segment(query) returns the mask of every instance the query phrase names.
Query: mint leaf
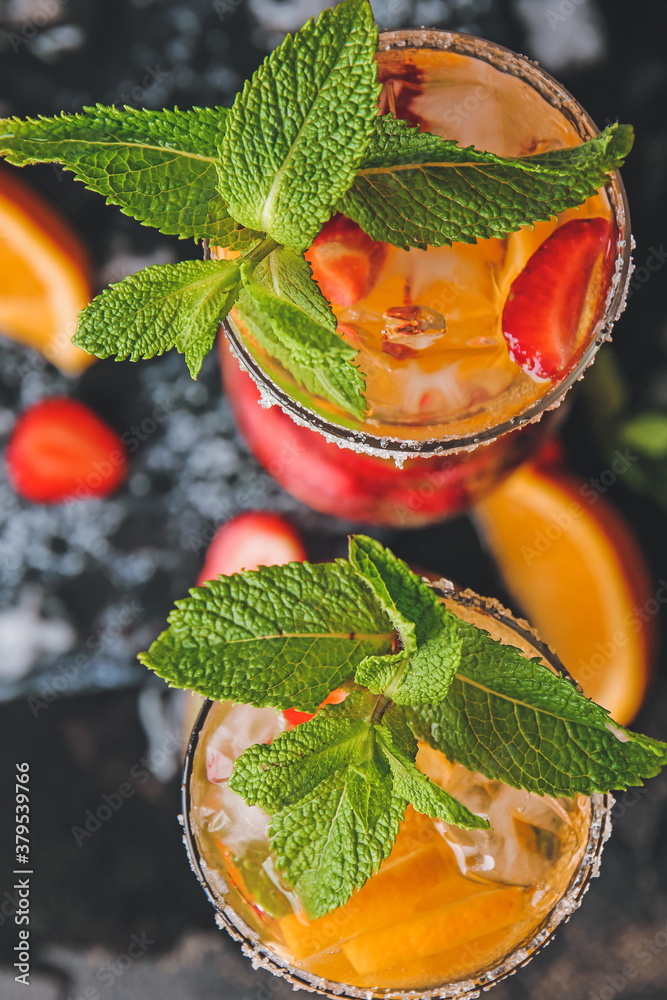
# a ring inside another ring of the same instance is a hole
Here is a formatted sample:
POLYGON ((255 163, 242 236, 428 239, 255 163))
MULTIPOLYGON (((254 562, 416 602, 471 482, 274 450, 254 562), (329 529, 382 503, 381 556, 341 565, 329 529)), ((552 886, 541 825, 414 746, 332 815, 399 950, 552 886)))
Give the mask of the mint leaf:
POLYGON ((323 706, 312 720, 282 734, 270 744, 251 746, 237 759, 229 786, 251 805, 257 805, 274 815, 269 831, 277 862, 297 892, 310 918, 320 916, 345 903, 355 888, 360 888, 390 853, 408 802, 429 815, 470 828, 489 826, 485 820, 473 814, 414 767, 417 745, 398 707, 389 708, 380 725, 372 721, 377 701, 365 691, 354 691, 341 706, 323 706))
POLYGON ((393 627, 348 563, 344 561, 323 564, 293 563, 219 578, 191 591, 189 597, 177 603, 169 618, 170 626, 139 659, 175 687, 186 687, 212 698, 280 708, 294 707, 313 713, 331 691, 353 675, 356 666, 364 656, 392 651, 393 627))
POLYGON ((365 408, 363 393, 365 382, 361 372, 350 363, 358 353, 332 330, 330 324, 325 326, 313 319, 313 300, 306 302, 293 290, 295 301, 277 293, 257 280, 244 269, 244 285, 237 302, 238 315, 246 330, 269 355, 279 361, 294 378, 309 391, 361 419, 365 408))
POLYGON ((360 888, 376 871, 389 854, 397 836, 406 806, 406 800, 391 796, 386 781, 368 785, 363 774, 352 767, 327 777, 310 795, 273 816, 269 830, 272 848, 275 853, 277 866, 283 870, 299 897, 309 918, 316 919, 344 904, 356 888, 360 888), (373 805, 371 822, 360 817, 357 811, 364 794, 363 785, 367 784, 367 799, 373 805))
POLYGON ((271 53, 237 97, 230 114, 221 150, 220 188, 229 205, 230 213, 244 226, 267 233, 278 242, 304 251, 312 242, 336 203, 349 187, 373 129, 379 90, 375 60, 377 32, 368 0, 346 0, 334 9, 327 9, 271 53))
POLYGON ((229 110, 224 108, 156 111, 95 105, 78 114, 64 114, 51 118, 0 120, 0 153, 13 165, 55 162, 74 173, 75 178, 142 223, 180 237, 206 238, 223 245, 230 245, 229 238, 236 228, 235 246, 248 245, 259 235, 245 231, 242 238, 217 188, 217 161, 229 110))
POLYGON ((351 762, 363 763, 368 756, 368 744, 372 734, 368 718, 373 706, 373 699, 366 694, 356 692, 338 706, 322 706, 314 718, 277 737, 271 744, 256 744, 245 751, 236 761, 229 785, 232 790, 243 796, 247 803, 274 813, 311 793, 317 785, 338 770, 346 768, 351 762))
POLYGON ((504 158, 431 135, 387 115, 377 119, 375 132, 352 185, 336 206, 338 210, 358 223, 370 237, 404 248, 449 245, 455 241, 474 243, 478 238, 503 237, 525 225, 554 217, 566 209, 581 204, 607 181, 609 174, 621 165, 633 144, 633 129, 626 125, 612 125, 592 139, 576 147, 518 158, 504 158))
POLYGON ((461 662, 445 702, 408 710, 407 719, 414 733, 453 760, 490 778, 498 778, 511 786, 542 794, 569 796, 626 788, 658 773, 667 762, 667 744, 630 732, 615 724, 605 710, 580 694, 569 681, 554 674, 537 660, 528 660, 518 650, 495 641, 487 633, 459 620, 463 643, 461 662))
POLYGON ((411 571, 407 565, 377 541, 366 536, 357 535, 350 538, 350 561, 360 575, 365 579, 401 637, 404 651, 394 657, 368 658, 358 666, 354 679, 375 693, 383 693, 397 704, 406 705, 432 704, 444 700, 459 663, 462 643, 455 617, 442 606, 436 593, 426 582, 411 571))
POLYGON ((220 323, 233 304, 240 286, 240 269, 235 261, 188 261, 183 263, 153 266, 130 276, 102 292, 80 314, 74 344, 101 358, 116 355, 117 360, 150 358, 174 347, 184 355, 193 379, 198 374, 204 356, 211 350, 220 323))
POLYGON ((310 265, 303 255, 289 247, 278 247, 256 266, 252 277, 277 295, 288 300, 304 312, 314 321, 334 333, 337 329, 337 321, 330 304, 321 291, 318 285, 313 279, 310 265))
POLYGON ((410 571, 408 567, 391 552, 374 539, 363 535, 354 535, 349 538, 349 561, 367 583, 401 637, 403 649, 409 655, 417 652, 418 647, 414 620, 415 612, 420 616, 422 603, 427 608, 435 604, 433 591, 414 574, 410 571))
POLYGON ((415 762, 417 751, 417 742, 406 721, 404 711, 393 705, 383 717, 382 724, 376 728, 378 742, 389 763, 392 775, 394 792, 410 801, 418 812, 467 829, 482 829, 490 827, 487 820, 474 814, 455 798, 417 769, 415 762))

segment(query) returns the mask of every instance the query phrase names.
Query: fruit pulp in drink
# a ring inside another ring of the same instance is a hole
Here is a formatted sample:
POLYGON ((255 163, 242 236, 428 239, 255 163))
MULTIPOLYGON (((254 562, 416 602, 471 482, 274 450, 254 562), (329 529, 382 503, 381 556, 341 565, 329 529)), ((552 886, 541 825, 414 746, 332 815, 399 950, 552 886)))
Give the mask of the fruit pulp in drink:
MULTIPOLYGON (((316 279, 330 299, 343 337, 360 352, 355 362, 365 375, 368 412, 362 428, 379 438, 454 441, 488 432, 521 415, 566 378, 590 342, 593 330, 603 314, 612 276, 618 235, 609 198, 604 189, 556 218, 525 227, 503 239, 491 238, 449 246, 406 250, 371 241, 355 225, 335 216, 307 252, 316 279)), ((528 83, 473 56, 427 48, 399 48, 378 52, 379 75, 383 85, 382 108, 442 137, 504 156, 521 157, 577 145, 582 140, 573 124, 528 83)), ((359 426, 339 409, 308 394, 287 371, 265 353, 246 330, 245 339, 265 373, 299 402, 346 426, 359 426)))
MULTIPOLYGON (((284 716, 276 711, 226 703, 213 705, 199 737, 190 785, 191 809, 189 818, 209 885, 273 954, 297 969, 328 981, 358 988, 427 989, 468 979, 496 967, 521 945, 530 940, 566 892, 586 853, 592 802, 584 795, 571 800, 525 793, 451 763, 438 751, 421 743, 416 763, 424 773, 492 823, 489 830, 465 831, 419 814, 409 805, 392 852, 374 876, 341 907, 316 920, 309 920, 275 864, 268 840, 269 817, 258 808, 249 806, 227 786, 234 760, 250 744, 272 740, 289 725, 284 716)), ((449 598, 446 602, 454 613, 488 630, 494 638, 520 648, 527 655, 540 655, 538 650, 504 623, 449 598)))

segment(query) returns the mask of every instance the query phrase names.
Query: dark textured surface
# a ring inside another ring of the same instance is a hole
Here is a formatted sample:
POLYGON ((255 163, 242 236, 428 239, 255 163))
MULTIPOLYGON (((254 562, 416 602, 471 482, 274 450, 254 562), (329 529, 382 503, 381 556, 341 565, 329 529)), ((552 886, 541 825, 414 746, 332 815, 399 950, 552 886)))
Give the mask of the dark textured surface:
MULTIPOLYGON (((65 391, 89 403, 119 430, 136 438, 129 482, 113 500, 56 511, 31 509, 0 484, 0 613, 23 599, 37 603, 41 617, 66 624, 71 645, 58 660, 42 655, 30 676, 5 680, 4 695, 17 699, 0 707, 2 819, 0 893, 11 910, 8 809, 14 761, 30 759, 33 773, 33 984, 30 992, 15 984, 10 969, 16 929, 0 906, 0 997, 172 1000, 282 1000, 292 993, 286 985, 253 970, 235 945, 212 929, 212 914, 187 865, 176 820, 178 728, 168 703, 157 724, 158 689, 136 690, 145 675, 134 663, 134 653, 159 631, 171 603, 194 581, 211 528, 245 507, 279 507, 304 525, 313 559, 342 553, 344 526, 307 511, 280 491, 253 463, 238 440, 219 392, 217 367, 211 358, 198 385, 190 382, 182 357, 167 357, 144 366, 103 362, 73 383, 40 364, 37 356, 6 344, 0 345, 0 430, 6 435, 17 411, 42 396, 65 391), (72 831, 125 781, 134 792, 92 836, 77 839, 72 831), (113 693, 77 694, 80 690, 126 685, 113 693), (127 964, 133 934, 143 942, 127 964), (153 417, 159 402, 166 404, 166 417, 153 417), (131 430, 149 419, 149 432, 131 430), (53 683, 70 675, 63 691, 53 683)), ((98 101, 158 106, 229 103, 240 82, 287 28, 297 27, 314 9, 308 2, 269 0, 121 0, 105 3, 88 0, 0 0, 0 114, 49 114, 98 101), (45 22, 60 5, 60 21, 45 22)), ((583 2, 552 0, 381 0, 375 10, 382 27, 425 25, 464 28, 538 57, 573 91, 600 124, 618 119, 636 124, 638 142, 624 172, 633 214, 637 263, 641 268, 666 237, 667 75, 661 7, 653 3, 583 2)), ((617 997, 657 1000, 667 993, 667 780, 659 779, 621 799, 601 876, 574 919, 540 958, 493 993, 497 1000, 612 1000, 617 997)), ((23 175, 65 212, 92 251, 99 287, 137 264, 195 257, 196 248, 141 227, 55 169, 40 166, 23 175)), ((665 404, 667 392, 664 274, 644 271, 614 338, 636 397, 665 404)), ((495 569, 481 547, 469 520, 460 519, 447 525, 383 537, 413 563, 449 575, 482 592, 503 597, 495 569)), ((621 477, 607 493, 631 522, 644 547, 655 581, 667 576, 667 544, 662 513, 626 491, 621 477)), ((606 467, 586 435, 584 410, 575 406, 565 431, 570 465, 584 478, 598 477, 606 467)), ((667 695, 663 667, 636 727, 663 739, 667 731, 667 695)))

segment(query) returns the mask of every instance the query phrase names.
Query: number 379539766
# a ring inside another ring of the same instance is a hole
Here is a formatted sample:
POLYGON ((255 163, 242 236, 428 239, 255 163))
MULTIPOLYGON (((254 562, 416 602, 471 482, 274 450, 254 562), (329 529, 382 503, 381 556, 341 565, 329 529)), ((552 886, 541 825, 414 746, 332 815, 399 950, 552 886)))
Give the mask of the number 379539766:
POLYGON ((29 763, 18 763, 16 777, 16 826, 15 830, 16 858, 19 863, 27 863, 30 848, 29 839, 29 763))

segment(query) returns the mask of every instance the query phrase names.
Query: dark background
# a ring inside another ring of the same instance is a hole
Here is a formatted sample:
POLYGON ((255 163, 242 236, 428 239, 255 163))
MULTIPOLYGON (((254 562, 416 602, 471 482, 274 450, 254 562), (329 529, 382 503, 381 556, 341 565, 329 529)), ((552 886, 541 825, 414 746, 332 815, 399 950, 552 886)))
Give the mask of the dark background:
MULTIPOLYGON (((0 481, 0 645, 13 628, 45 639, 22 664, 0 647, 0 707, 2 851, 12 836, 14 762, 29 760, 32 774, 32 993, 14 983, 11 857, 0 860, 0 997, 42 1000, 172 999, 287 1000, 288 985, 252 970, 234 943, 214 929, 212 912, 187 865, 178 827, 179 703, 146 678, 133 656, 157 634, 174 599, 193 583, 204 555, 206 532, 243 508, 277 508, 291 515, 304 531, 314 560, 340 553, 348 526, 308 511, 286 495, 258 469, 237 437, 220 391, 213 358, 194 387, 179 356, 141 365, 98 363, 77 380, 67 380, 25 349, 4 341, 0 345, 0 433, 5 439, 16 413, 38 398, 63 392, 84 400, 121 432, 150 415, 157 401, 168 399, 171 413, 132 456, 130 478, 116 498, 68 508, 31 508, 0 481), (129 779, 135 794, 93 835, 77 844, 72 829, 129 779), (141 941, 139 958, 126 958, 134 935, 141 941), (66 630, 49 643, 53 622, 66 630)), ((270 48, 317 10, 311 0, 119 0, 109 3, 57 0, 0 0, 0 116, 50 114, 98 102, 151 107, 226 104, 270 48)), ((623 174, 631 205, 639 268, 666 238, 667 74, 662 4, 563 0, 392 0, 374 5, 380 27, 439 26, 474 32, 537 58, 572 91, 600 125, 616 120, 634 123, 638 139, 623 174)), ((667 783, 659 778, 622 799, 600 878, 578 913, 544 954, 493 993, 496 998, 663 998, 667 992, 667 783)), ((196 257, 199 249, 136 224, 56 168, 34 167, 22 175, 65 214, 91 251, 97 288, 147 263, 196 257)), ((667 333, 663 271, 635 283, 629 307, 615 329, 614 350, 634 406, 667 407, 667 333)), ((462 518, 426 530, 381 533, 401 556, 480 591, 508 600, 469 519, 462 518)), ((660 504, 632 493, 621 476, 608 494, 636 531, 656 582, 667 574, 667 542, 660 504)), ((585 479, 607 468, 584 398, 577 398, 564 433, 569 466, 585 479)), ((636 728, 658 737, 667 737, 667 690, 662 659, 636 728)))

